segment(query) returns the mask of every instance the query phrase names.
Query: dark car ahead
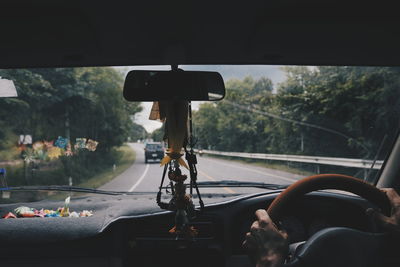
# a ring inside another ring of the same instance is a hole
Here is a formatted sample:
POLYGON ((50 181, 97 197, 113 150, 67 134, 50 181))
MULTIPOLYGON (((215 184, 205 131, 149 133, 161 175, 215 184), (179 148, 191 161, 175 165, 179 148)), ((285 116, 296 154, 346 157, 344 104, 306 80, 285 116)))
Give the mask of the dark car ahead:
POLYGON ((144 150, 145 150, 145 163, 149 162, 147 161, 150 160, 162 160, 164 156, 164 148, 161 142, 153 142, 151 143, 146 143, 144 150))

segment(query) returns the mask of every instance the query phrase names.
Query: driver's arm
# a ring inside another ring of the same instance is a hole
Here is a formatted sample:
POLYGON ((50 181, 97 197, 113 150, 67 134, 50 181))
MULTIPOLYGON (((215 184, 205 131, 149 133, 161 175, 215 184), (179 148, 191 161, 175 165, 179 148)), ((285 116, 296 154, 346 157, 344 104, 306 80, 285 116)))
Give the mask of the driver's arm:
MULTIPOLYGON (((283 265, 284 260, 288 252, 287 234, 281 231, 279 231, 265 210, 260 209, 256 211, 256 215, 257 219, 251 227, 250 232, 246 234, 246 238, 243 244, 248 251, 251 260, 255 263, 257 267, 275 267, 283 265)), ((372 209, 368 209, 367 213, 375 218, 378 223, 388 230, 400 234, 400 197, 396 191, 392 188, 380 189, 385 192, 392 206, 390 218, 372 209)))
POLYGON ((246 238, 243 244, 248 251, 251 260, 255 263, 257 267, 277 267, 282 265, 288 252, 287 234, 285 232, 279 231, 265 210, 261 209, 256 211, 256 215, 257 219, 251 227, 250 232, 246 234, 246 238))
POLYGON ((400 197, 396 191, 392 188, 383 188, 385 189, 380 189, 385 192, 391 204, 391 215, 392 216, 388 217, 384 215, 379 212, 372 209, 367 209, 367 214, 373 217, 381 226, 390 231, 400 234, 400 197))

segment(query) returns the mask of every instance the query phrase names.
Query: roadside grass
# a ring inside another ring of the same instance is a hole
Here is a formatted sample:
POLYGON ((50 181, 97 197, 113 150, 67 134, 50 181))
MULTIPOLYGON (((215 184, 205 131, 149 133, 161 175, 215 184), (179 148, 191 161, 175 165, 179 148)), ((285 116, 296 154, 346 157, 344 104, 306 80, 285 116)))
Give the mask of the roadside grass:
POLYGON ((10 149, 6 150, 0 150, 0 162, 6 162, 9 164, 14 164, 19 162, 22 161, 20 157, 20 151, 19 151, 16 149, 10 149))
POLYGON ((248 159, 241 159, 234 157, 215 155, 206 155, 207 157, 218 158, 227 160, 235 162, 242 163, 255 166, 267 168, 299 175, 308 176, 313 175, 316 173, 313 169, 312 171, 308 165, 308 168, 307 168, 299 163, 289 163, 273 162, 268 160, 248 159))
POLYGON ((133 164, 136 158, 135 152, 126 144, 117 149, 118 151, 122 152, 122 156, 120 161, 116 165, 115 171, 113 167, 105 169, 104 171, 90 178, 84 182, 76 185, 80 187, 91 188, 97 188, 105 184, 113 179, 122 173, 133 164))
MULTIPOLYGON (((93 176, 92 176, 83 182, 78 184, 74 184, 74 186, 89 188, 97 188, 107 183, 122 173, 134 163, 136 156, 134 151, 126 144, 116 149, 121 153, 120 160, 117 161, 115 171, 112 166, 107 168, 93 176)), ((38 201, 42 199, 58 200, 62 202, 66 197, 71 196, 75 197, 87 195, 87 193, 68 192, 46 191, 38 191, 30 192, 24 191, 22 192, 12 192, 12 199, 4 198, 3 199, 0 193, 0 204, 3 204, 19 202, 27 202, 38 201)), ((61 165, 57 168, 49 170, 42 170, 36 171, 31 179, 40 180, 39 184, 48 185, 52 184, 51 181, 56 177, 60 177, 65 176, 62 166, 61 165)), ((24 172, 23 164, 19 162, 7 167, 8 180, 18 180, 18 183, 10 186, 22 186, 26 184, 26 182, 23 174, 24 172)), ((61 164, 61 162, 57 162, 57 164, 61 164)))
MULTIPOLYGON (((76 185, 76 186, 86 188, 91 188, 95 189, 103 185, 112 180, 116 177, 122 173, 133 164, 136 158, 135 152, 126 144, 116 149, 122 153, 121 159, 116 166, 114 171, 112 167, 106 169, 100 173, 93 176, 84 182, 76 185)), ((86 193, 70 192, 63 192, 49 191, 46 197, 47 199, 56 200, 62 201, 69 196, 76 198, 76 197, 88 195, 86 193)))

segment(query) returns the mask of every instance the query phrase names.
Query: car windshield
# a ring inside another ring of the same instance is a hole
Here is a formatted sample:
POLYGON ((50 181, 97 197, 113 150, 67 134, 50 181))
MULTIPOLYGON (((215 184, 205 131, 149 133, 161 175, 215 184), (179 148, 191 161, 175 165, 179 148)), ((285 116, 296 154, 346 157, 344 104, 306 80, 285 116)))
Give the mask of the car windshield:
MULTIPOLYGON (((400 107, 400 67, 320 66, 286 66, 208 65, 194 66, 179 66, 184 70, 219 71, 223 77, 226 88, 226 98, 218 102, 192 102, 194 150, 197 154, 197 172, 200 191, 205 194, 237 195, 264 191, 274 185, 288 185, 306 176, 322 173, 336 173, 350 175, 374 183, 378 180, 380 171, 397 135, 400 107)), ((100 67, 29 69, 0 69, 0 174, 3 202, 11 196, 4 188, 26 186, 70 186, 108 191, 143 192, 158 192, 163 171, 160 162, 164 157, 164 147, 168 149, 168 143, 164 143, 165 127, 162 122, 148 120, 152 103, 127 102, 122 95, 124 78, 129 70, 140 69, 168 70, 169 66, 134 66, 130 67, 100 67)), ((189 176, 189 171, 181 166, 183 172, 189 176)), ((28 192, 19 192, 20 199, 27 200, 20 196, 28 192)))
POLYGON ((151 150, 162 150, 162 145, 160 144, 147 144, 146 147, 146 149, 151 150))

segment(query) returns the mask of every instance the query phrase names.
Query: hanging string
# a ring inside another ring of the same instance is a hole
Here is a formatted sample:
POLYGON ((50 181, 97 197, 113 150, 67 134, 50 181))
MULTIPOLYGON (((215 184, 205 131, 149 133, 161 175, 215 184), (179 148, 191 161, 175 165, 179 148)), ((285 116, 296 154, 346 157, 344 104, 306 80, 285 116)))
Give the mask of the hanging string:
POLYGON ((189 166, 190 176, 190 193, 192 196, 193 192, 193 188, 195 188, 197 195, 199 199, 200 209, 202 211, 204 207, 204 204, 201 197, 199 189, 197 185, 197 167, 196 169, 197 159, 195 153, 194 155, 194 150, 193 148, 195 144, 195 142, 193 134, 192 111, 191 106, 191 101, 188 102, 189 128, 189 138, 188 142, 190 147, 190 151, 187 151, 186 147, 184 147, 187 161, 189 166))

